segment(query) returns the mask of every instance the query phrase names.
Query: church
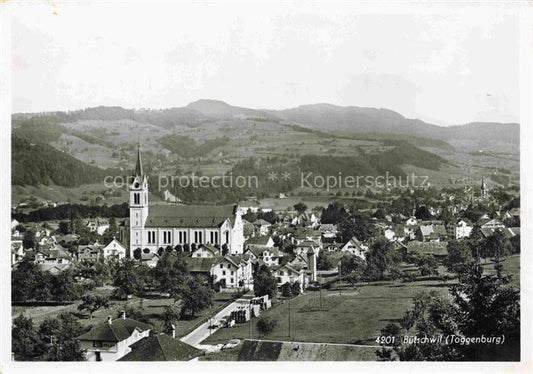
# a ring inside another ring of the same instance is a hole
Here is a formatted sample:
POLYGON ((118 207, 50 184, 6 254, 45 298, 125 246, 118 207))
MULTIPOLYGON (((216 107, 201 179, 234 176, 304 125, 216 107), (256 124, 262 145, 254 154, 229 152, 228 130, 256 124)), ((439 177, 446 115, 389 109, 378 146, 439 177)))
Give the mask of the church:
POLYGON ((148 180, 143 171, 140 147, 139 146, 135 168, 129 188, 129 223, 125 224, 121 237, 127 244, 131 258, 135 250, 141 249, 143 253, 157 253, 160 248, 172 247, 192 250, 204 244, 208 244, 232 254, 243 254, 244 244, 243 222, 237 205, 197 205, 173 204, 149 205, 148 180))

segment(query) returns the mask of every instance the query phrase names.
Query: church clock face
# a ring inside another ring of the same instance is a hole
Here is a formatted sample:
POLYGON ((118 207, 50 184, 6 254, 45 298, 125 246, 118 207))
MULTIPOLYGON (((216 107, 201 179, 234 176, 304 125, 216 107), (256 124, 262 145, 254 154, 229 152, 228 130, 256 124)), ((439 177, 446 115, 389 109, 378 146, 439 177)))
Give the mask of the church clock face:
POLYGON ((139 188, 139 183, 137 182, 135 182, 134 185, 135 188, 139 188))

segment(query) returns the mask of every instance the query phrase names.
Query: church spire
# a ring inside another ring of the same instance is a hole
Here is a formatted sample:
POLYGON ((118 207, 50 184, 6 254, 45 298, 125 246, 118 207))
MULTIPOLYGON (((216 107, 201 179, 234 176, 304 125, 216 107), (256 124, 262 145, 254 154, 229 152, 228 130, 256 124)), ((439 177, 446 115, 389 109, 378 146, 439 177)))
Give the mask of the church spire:
POLYGON ((135 169, 135 176, 137 176, 141 177, 144 175, 143 172, 141 154, 141 145, 142 144, 138 143, 138 148, 137 159, 135 169))

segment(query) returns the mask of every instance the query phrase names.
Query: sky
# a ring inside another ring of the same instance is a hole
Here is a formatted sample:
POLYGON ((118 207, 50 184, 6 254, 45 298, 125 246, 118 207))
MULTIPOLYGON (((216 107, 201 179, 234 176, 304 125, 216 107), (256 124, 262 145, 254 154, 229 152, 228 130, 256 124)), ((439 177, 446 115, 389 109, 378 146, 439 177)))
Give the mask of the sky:
POLYGON ((338 4, 332 6, 279 3, 275 6, 228 2, 224 7, 203 2, 190 3, 184 2, 179 5, 159 4, 148 7, 136 3, 130 6, 115 4, 42 5, 13 7, 12 15, 12 112, 32 112, 80 109, 103 105, 130 108, 159 108, 180 107, 199 99, 218 99, 239 107, 283 109, 306 104, 320 103, 393 109, 406 117, 446 126, 478 121, 519 122, 519 23, 516 15, 492 10, 469 9, 462 12, 385 12, 338 4))

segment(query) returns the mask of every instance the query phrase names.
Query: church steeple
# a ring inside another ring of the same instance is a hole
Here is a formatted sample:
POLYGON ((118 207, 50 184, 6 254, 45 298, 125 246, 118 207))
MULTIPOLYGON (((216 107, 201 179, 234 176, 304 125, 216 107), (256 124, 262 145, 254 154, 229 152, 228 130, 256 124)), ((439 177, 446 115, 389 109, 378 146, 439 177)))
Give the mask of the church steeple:
POLYGON ((482 176, 481 187, 481 196, 486 196, 487 192, 487 188, 485 183, 484 176, 482 176))
POLYGON ((135 169, 135 174, 133 175, 140 177, 144 176, 143 171, 142 165, 141 150, 141 145, 142 144, 138 143, 138 148, 137 159, 135 169))

